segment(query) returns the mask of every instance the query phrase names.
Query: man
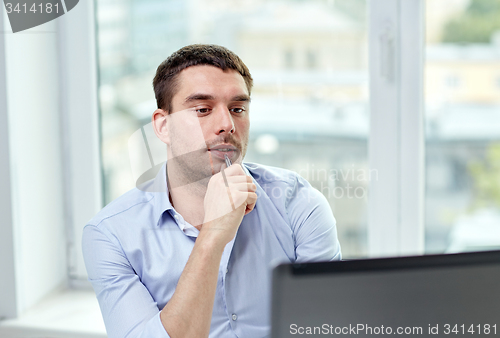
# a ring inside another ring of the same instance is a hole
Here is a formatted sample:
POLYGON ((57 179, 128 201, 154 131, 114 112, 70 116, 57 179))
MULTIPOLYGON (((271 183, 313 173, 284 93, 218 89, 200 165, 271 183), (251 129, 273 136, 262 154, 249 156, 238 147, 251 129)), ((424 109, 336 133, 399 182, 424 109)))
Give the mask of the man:
POLYGON ((276 263, 340 259, 340 247, 337 239, 335 221, 325 198, 302 178, 290 171, 242 162, 246 152, 249 132, 249 110, 252 79, 248 69, 236 55, 223 47, 212 45, 192 45, 183 48, 173 54, 159 66, 153 82, 158 108, 153 114, 152 120, 156 136, 167 145, 167 161, 154 180, 130 191, 105 207, 84 229, 83 248, 87 270, 99 302, 109 337, 263 337, 270 334, 270 271, 276 263), (233 164, 226 167, 226 155, 233 164))

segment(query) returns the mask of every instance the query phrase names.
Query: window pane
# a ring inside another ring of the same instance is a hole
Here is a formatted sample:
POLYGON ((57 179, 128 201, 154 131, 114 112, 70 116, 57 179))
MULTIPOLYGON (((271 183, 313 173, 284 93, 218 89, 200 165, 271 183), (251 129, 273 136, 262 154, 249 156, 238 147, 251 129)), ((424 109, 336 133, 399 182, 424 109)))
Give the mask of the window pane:
POLYGON ((98 0, 98 27, 103 168, 106 204, 135 186, 128 151, 128 140, 140 127, 149 123, 156 104, 151 84, 157 66, 174 51, 189 43, 213 43, 225 46, 237 53, 248 66, 254 79, 251 109, 251 129, 248 152, 245 161, 286 168, 298 172, 327 197, 337 220, 340 240, 344 257, 366 256, 367 191, 369 180, 367 157, 367 140, 369 128, 366 11, 366 0, 260 1, 238 1, 216 0, 208 1, 98 0))
POLYGON ((425 79, 426 125, 426 252, 451 252, 480 250, 500 248, 500 17, 500 2, 496 0, 426 0, 426 27, 427 35, 425 79))

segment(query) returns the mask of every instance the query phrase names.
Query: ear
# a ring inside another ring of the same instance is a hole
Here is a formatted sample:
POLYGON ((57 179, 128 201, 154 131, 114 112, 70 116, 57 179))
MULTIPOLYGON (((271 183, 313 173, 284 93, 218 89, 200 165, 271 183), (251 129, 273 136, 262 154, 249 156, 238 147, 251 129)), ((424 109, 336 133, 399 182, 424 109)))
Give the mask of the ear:
POLYGON ((156 135, 164 144, 170 145, 170 136, 168 130, 168 113, 162 109, 158 109, 153 112, 152 118, 152 125, 156 135))

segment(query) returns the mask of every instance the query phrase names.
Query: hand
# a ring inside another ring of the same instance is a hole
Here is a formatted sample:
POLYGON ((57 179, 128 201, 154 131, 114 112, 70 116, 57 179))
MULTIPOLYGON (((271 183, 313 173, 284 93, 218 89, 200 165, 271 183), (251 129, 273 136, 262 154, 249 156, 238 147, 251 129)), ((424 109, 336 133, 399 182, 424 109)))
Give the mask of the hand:
POLYGON ((204 207, 205 213, 203 225, 201 231, 206 232, 211 231, 209 235, 212 235, 224 245, 233 239, 244 215, 252 211, 257 200, 256 187, 250 176, 246 175, 242 168, 239 164, 233 164, 228 168, 222 169, 210 179, 204 201, 204 207), (224 175, 221 173, 224 169, 224 175))

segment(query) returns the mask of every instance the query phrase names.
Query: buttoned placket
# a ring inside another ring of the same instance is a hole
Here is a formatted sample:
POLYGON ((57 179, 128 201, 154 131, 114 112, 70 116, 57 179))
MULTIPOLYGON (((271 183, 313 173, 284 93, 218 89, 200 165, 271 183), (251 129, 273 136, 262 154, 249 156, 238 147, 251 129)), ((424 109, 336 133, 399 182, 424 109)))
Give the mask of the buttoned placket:
MULTIPOLYGON (((224 306, 232 328, 234 331, 236 328, 236 323, 238 315, 231 310, 233 309, 228 309, 227 304, 226 293, 227 275, 229 272, 229 263, 232 250, 236 236, 225 246, 221 259, 219 267, 219 281, 221 284, 221 290, 224 306)), ((176 210, 172 208, 171 213, 180 229, 188 236, 193 237, 198 237, 199 231, 194 227, 185 221, 182 216, 175 211, 176 210)))
MULTIPOLYGON (((221 267, 220 271, 225 271, 225 273, 222 273, 222 291, 224 303, 226 307, 226 311, 229 321, 231 327, 236 337, 239 337, 237 333, 238 322, 238 318, 239 314, 233 311, 235 310, 227 308, 226 291, 226 287, 228 280, 230 276, 229 265, 230 263, 232 250, 237 234, 234 239, 227 245, 224 251, 223 258, 221 261, 221 267)), ((246 175, 250 175, 249 171, 244 167, 243 168, 246 175)), ((253 183, 257 184, 254 178, 252 178, 253 183)), ((238 233, 239 227, 237 231, 238 233)), ((233 304, 235 303, 231 302, 233 304)))
MULTIPOLYGON (((233 312, 233 309, 228 309, 227 304, 227 296, 226 291, 227 277, 229 273, 229 265, 231 254, 235 239, 237 235, 238 230, 235 236, 225 247, 221 258, 221 262, 219 268, 219 280, 221 284, 221 291, 224 305, 229 322, 234 334, 238 337, 236 331, 237 327, 238 315, 237 313, 233 312)), ((175 209, 171 209, 171 213, 176 222, 179 227, 187 236, 198 238, 199 230, 192 226, 183 219, 181 215, 176 212, 175 209)), ((247 169, 243 167, 246 174, 248 175, 250 174, 247 169)), ((254 179, 252 177, 252 181, 256 184, 254 179)))
POLYGON ((226 286, 228 282, 229 266, 231 255, 232 250, 236 236, 232 240, 232 241, 227 244, 225 248, 222 256, 220 265, 219 274, 221 281, 221 288, 223 300, 225 308, 232 330, 236 332, 236 326, 237 314, 233 312, 233 309, 229 309, 227 305, 227 299, 226 286))

